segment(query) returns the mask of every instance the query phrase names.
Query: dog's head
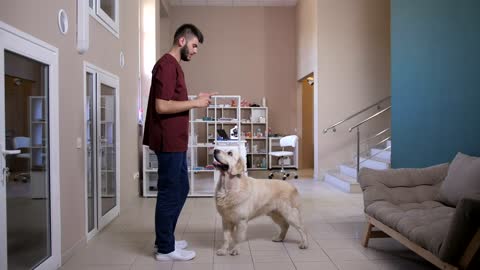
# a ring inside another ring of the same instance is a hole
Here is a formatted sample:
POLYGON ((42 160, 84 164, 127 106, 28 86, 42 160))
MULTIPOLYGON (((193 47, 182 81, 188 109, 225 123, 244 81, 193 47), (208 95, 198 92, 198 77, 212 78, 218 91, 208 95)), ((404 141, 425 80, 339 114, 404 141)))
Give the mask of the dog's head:
POLYGON ((214 160, 213 164, 219 171, 227 172, 232 175, 237 175, 242 174, 245 170, 245 165, 244 161, 239 152, 234 150, 230 150, 226 152, 215 148, 214 153, 214 160))

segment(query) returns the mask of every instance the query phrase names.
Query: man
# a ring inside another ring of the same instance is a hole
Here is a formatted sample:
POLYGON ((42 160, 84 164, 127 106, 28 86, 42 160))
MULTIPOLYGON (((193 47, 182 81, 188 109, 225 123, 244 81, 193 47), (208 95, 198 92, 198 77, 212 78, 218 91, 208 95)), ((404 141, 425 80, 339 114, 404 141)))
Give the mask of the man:
POLYGON ((197 254, 193 251, 185 250, 188 244, 185 240, 175 241, 174 234, 176 223, 189 191, 189 183, 186 156, 188 137, 189 109, 207 107, 210 103, 210 98, 214 93, 200 93, 197 99, 189 100, 183 72, 178 61, 189 61, 197 52, 199 43, 203 43, 203 35, 198 28, 191 24, 184 24, 178 28, 174 36, 173 45, 169 52, 160 58, 155 65, 152 72, 152 80, 147 110, 143 142, 146 145, 156 153, 158 161, 158 190, 155 214, 156 248, 155 256, 157 260, 192 260, 197 254))

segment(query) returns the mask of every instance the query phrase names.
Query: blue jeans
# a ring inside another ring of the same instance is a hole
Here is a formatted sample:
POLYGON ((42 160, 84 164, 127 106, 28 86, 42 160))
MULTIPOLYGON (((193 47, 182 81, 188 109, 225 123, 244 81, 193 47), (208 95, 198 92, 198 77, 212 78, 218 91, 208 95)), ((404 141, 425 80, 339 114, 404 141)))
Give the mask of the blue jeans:
POLYGON ((156 238, 155 243, 159 253, 169 253, 175 250, 175 239, 174 234, 178 218, 186 200, 189 190, 189 183, 186 156, 186 152, 156 152, 158 163, 158 181, 157 186, 158 190, 157 197, 155 215, 155 224, 156 238))

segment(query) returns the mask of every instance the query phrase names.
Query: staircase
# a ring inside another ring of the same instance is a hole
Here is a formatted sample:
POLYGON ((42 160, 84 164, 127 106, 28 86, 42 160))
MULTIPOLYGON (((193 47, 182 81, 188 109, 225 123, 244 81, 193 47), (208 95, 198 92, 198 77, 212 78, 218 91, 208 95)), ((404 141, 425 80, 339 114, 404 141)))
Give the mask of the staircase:
MULTIPOLYGON (((335 169, 330 170, 325 173, 324 181, 347 193, 361 193, 361 189, 357 179, 356 161, 342 163, 335 169)), ((378 170, 382 170, 390 168, 391 152, 391 142, 389 139, 383 148, 375 147, 377 148, 371 148, 368 153, 360 157, 360 168, 365 167, 378 170)))
POLYGON ((332 185, 345 192, 352 193, 360 193, 361 189, 357 179, 358 170, 364 167, 379 170, 384 170, 390 168, 391 154, 390 127, 387 127, 371 137, 361 140, 364 133, 372 134, 372 132, 364 129, 360 132, 360 127, 366 123, 389 111, 391 108, 390 96, 383 99, 355 113, 323 130, 324 135, 329 131, 336 132, 338 126, 343 125, 360 117, 364 117, 364 119, 359 121, 348 129, 350 133, 356 129, 356 152, 352 160, 338 165, 336 169, 329 170, 325 174, 324 181, 332 185), (372 112, 375 108, 377 110, 372 112))

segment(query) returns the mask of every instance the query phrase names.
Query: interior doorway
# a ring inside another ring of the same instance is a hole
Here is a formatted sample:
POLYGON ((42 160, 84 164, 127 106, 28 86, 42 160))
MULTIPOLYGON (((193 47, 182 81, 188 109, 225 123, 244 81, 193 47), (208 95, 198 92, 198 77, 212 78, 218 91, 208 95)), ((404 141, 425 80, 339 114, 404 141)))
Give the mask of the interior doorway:
POLYGON ((314 165, 314 99, 314 81, 313 72, 301 80, 302 88, 301 92, 302 100, 302 140, 300 140, 301 164, 301 169, 312 169, 313 171, 314 165))
POLYGON ((58 49, 10 26, 0 22, 0 112, 0 184, 0 269, 57 269, 60 265, 60 215, 59 184, 58 87, 58 49))
POLYGON ((87 241, 95 236, 97 232, 112 221, 119 213, 120 205, 120 176, 118 172, 118 164, 120 163, 119 148, 120 135, 119 132, 119 112, 118 108, 119 100, 119 78, 112 74, 86 62, 85 65, 85 145, 85 157, 86 193, 87 241))

